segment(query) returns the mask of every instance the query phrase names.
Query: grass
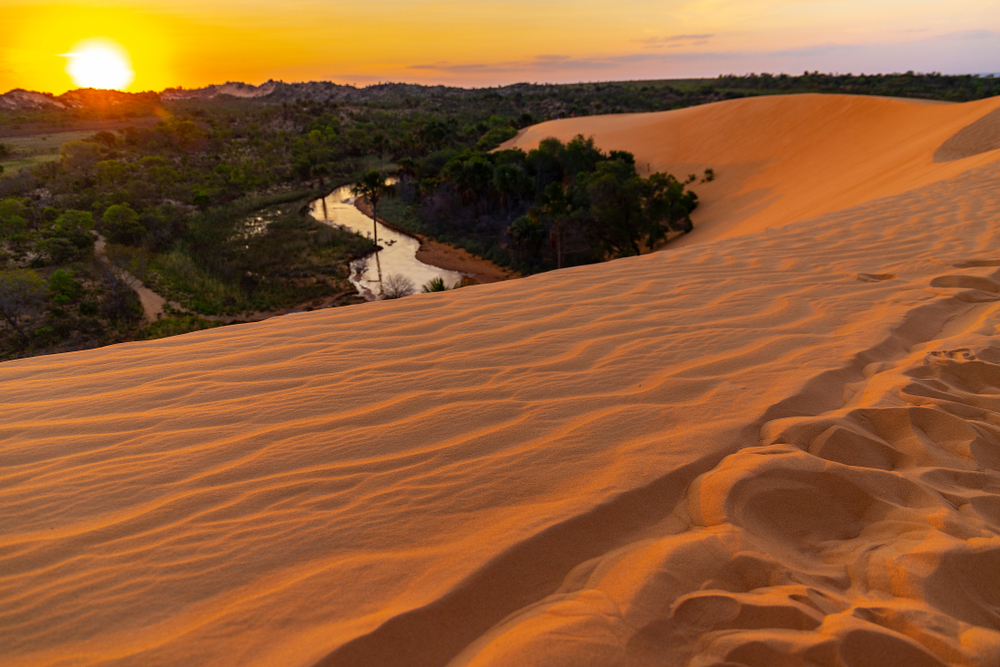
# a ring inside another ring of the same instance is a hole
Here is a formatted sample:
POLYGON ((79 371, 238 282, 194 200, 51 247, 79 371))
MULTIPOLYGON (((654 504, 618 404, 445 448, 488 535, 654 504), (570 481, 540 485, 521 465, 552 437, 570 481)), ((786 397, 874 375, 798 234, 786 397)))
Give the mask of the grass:
POLYGON ((224 281, 197 266, 191 258, 182 252, 176 250, 167 254, 154 256, 152 260, 149 281, 152 289, 163 296, 178 303, 187 310, 206 315, 218 315, 243 311, 251 307, 239 286, 231 282, 224 281))
POLYGON ((60 149, 65 142, 84 140, 94 135, 95 131, 72 131, 66 132, 49 133, 19 137, 0 138, 0 142, 10 147, 11 153, 8 157, 0 162, 4 169, 4 174, 12 174, 24 169, 29 169, 45 162, 57 161, 60 157, 60 149))
POLYGON ((96 131, 70 131, 66 132, 48 133, 18 137, 11 137, 0 139, 1 142, 11 147, 17 152, 36 154, 58 154, 59 150, 64 143, 72 141, 81 141, 95 135, 96 131))
POLYGON ((19 157, 0 161, 0 166, 4 168, 3 174, 13 174, 25 169, 29 169, 44 163, 57 161, 61 158, 57 153, 50 155, 37 155, 25 157, 19 157))

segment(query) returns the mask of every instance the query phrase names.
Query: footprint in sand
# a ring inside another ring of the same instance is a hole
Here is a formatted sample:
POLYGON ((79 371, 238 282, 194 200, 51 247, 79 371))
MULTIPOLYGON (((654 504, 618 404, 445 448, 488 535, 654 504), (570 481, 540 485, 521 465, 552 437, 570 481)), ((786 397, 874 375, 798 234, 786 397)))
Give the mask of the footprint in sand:
POLYGON ((945 275, 934 278, 930 283, 931 287, 955 288, 966 289, 973 289, 995 294, 1000 292, 1000 284, 989 278, 976 276, 960 275, 945 275))
POLYGON ((876 274, 866 273, 860 273, 856 274, 851 274, 858 280, 864 282, 879 282, 896 279, 899 276, 889 273, 876 274))

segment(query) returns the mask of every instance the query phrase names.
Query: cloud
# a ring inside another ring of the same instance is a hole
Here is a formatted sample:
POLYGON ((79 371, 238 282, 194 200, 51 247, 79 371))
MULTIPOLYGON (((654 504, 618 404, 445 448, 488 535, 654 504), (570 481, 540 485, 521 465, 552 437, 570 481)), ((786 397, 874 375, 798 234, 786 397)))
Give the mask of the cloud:
POLYGON ((959 31, 947 33, 943 33, 937 36, 937 39, 952 40, 995 40, 1000 38, 1000 32, 980 29, 981 30, 975 30, 959 31))
POLYGON ((671 48, 678 48, 686 46, 698 46, 706 44, 716 34, 682 34, 669 36, 644 38, 631 40, 632 42, 643 44, 643 48, 648 49, 671 48))
POLYGON ((617 55, 573 58, 568 56, 538 55, 529 59, 491 63, 453 63, 449 61, 412 65, 407 69, 429 72, 456 74, 483 73, 488 74, 532 74, 580 71, 608 70, 617 69, 631 64, 671 62, 720 58, 731 58, 740 54, 724 53, 717 54, 709 53, 688 54, 680 53, 659 53, 637 52, 617 55))
MULTIPOLYGON (((988 30, 976 30, 932 35, 920 34, 893 42, 860 44, 830 43, 765 51, 723 50, 700 51, 668 48, 652 50, 646 47, 649 40, 635 40, 644 47, 618 54, 571 57, 563 55, 545 54, 523 59, 497 62, 465 62, 439 61, 409 66, 408 71, 433 80, 471 83, 475 85, 498 85, 518 80, 561 82, 579 81, 708 77, 731 73, 763 72, 796 74, 804 71, 888 73, 909 71, 954 73, 988 72, 995 69, 993 46, 1000 37, 1000 33, 988 30), (957 42, 964 46, 960 51, 955 48, 957 42)), ((708 38, 712 35, 676 35, 655 38, 657 44, 686 44, 684 40, 708 38)))
POLYGON ((567 55, 536 55, 530 59, 513 61, 503 61, 495 63, 452 63, 448 61, 440 61, 433 63, 411 65, 407 69, 456 74, 481 73, 497 74, 516 73, 534 73, 558 70, 603 69, 616 67, 620 64, 613 58, 572 58, 567 55))

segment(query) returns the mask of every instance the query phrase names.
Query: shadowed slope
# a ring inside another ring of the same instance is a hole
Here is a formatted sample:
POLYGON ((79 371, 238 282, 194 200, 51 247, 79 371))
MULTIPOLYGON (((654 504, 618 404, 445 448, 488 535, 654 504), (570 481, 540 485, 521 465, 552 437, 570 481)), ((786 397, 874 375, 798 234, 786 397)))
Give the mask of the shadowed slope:
POLYGON ((995 109, 964 128, 944 142, 934 153, 934 162, 945 162, 963 159, 986 152, 1000 149, 1000 109, 995 109))

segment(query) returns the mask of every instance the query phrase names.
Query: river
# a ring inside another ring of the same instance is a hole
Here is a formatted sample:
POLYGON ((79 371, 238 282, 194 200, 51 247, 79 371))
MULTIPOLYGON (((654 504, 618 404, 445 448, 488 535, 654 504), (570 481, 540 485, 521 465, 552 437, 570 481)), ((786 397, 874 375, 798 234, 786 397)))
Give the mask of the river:
MULTIPOLYGON (((378 299, 391 276, 402 276, 411 282, 415 292, 419 292, 422 286, 435 278, 442 278, 446 286, 451 287, 462 280, 463 274, 425 264, 415 258, 420 245, 418 240, 377 223, 378 243, 382 249, 352 263, 350 279, 363 297, 370 300, 378 299), (380 274, 382 278, 381 285, 379 279, 380 274)), ((350 191, 350 185, 335 190, 323 200, 315 200, 311 205, 310 211, 314 219, 360 233, 368 239, 372 236, 373 221, 354 206, 354 198, 350 191), (325 216, 323 204, 325 200, 326 206, 325 216)))

